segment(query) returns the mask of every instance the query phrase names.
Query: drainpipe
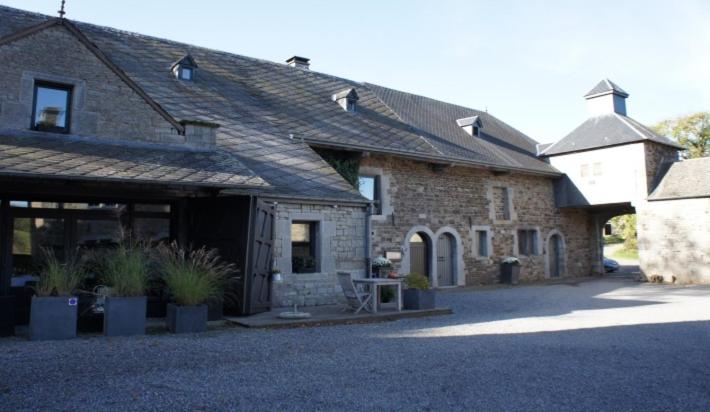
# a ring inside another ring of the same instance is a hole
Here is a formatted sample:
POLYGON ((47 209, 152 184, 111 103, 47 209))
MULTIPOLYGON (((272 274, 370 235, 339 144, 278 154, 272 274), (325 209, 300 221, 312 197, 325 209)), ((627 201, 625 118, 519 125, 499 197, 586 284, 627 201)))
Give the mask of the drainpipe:
POLYGON ((369 203, 366 210, 365 239, 365 261, 366 265, 365 278, 372 278, 371 269, 371 264, 372 260, 371 253, 371 219, 373 208, 373 203, 369 203))

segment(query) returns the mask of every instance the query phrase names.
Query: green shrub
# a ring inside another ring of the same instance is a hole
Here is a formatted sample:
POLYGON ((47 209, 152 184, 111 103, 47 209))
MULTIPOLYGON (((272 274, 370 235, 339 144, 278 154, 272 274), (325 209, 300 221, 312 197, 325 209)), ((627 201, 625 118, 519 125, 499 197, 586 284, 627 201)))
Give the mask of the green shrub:
POLYGON ((66 262, 61 262, 56 256, 53 250, 49 249, 42 249, 42 266, 40 272, 38 285, 35 287, 35 291, 38 296, 70 296, 84 279, 86 275, 85 269, 79 261, 77 253, 68 258, 66 262))
POLYGON ((175 241, 169 245, 161 245, 156 249, 156 254, 160 267, 161 274, 174 302, 179 305, 190 306, 204 304, 209 300, 215 298, 221 299, 225 283, 230 275, 235 269, 235 265, 221 262, 217 249, 208 250, 204 247, 196 250, 188 250, 179 247, 175 241))
POLYGON ((115 296, 127 297, 136 296, 144 296, 148 287, 150 262, 149 259, 148 250, 139 243, 128 238, 123 240, 116 248, 109 251, 104 255, 100 265, 103 280, 110 288, 110 295, 115 296))
POLYGON ((408 289, 413 289, 424 290, 428 290, 430 286, 428 280, 425 276, 415 273, 411 273, 406 276, 405 283, 408 289))

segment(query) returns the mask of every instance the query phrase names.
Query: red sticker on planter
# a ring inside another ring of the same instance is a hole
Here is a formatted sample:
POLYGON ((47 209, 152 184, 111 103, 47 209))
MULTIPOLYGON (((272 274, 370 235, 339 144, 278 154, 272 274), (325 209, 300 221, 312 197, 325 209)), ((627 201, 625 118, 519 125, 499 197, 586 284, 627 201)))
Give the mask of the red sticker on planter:
POLYGON ((69 298, 68 301, 68 305, 71 306, 77 306, 78 299, 76 298, 69 298))

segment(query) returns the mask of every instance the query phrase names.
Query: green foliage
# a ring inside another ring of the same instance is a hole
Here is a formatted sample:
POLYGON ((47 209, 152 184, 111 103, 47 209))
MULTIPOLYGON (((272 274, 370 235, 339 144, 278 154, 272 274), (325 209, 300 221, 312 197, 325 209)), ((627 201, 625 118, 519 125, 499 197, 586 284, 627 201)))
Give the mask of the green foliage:
POLYGON ((628 260, 638 260, 639 258, 638 251, 639 250, 635 249, 630 250, 625 248, 623 248, 614 252, 611 256, 611 257, 615 259, 628 260))
POLYGON ((235 271, 235 265, 221 262, 217 249, 208 250, 204 247, 196 250, 188 250, 179 247, 175 241, 169 245, 159 245, 155 253, 160 266, 161 274, 173 300, 180 305, 189 306, 202 304, 213 298, 221 299, 224 287, 230 274, 235 271))
POLYGON ((408 289, 413 289, 424 290, 428 290, 430 287, 428 279, 424 276, 416 273, 411 273, 406 276, 405 283, 408 289))
POLYGON ((688 150, 684 157, 691 158, 707 157, 710 156, 710 112, 701 112, 662 121, 651 128, 659 134, 671 137, 688 150))
POLYGON ((624 245, 624 249, 630 251, 637 250, 638 241, 637 238, 637 220, 635 214, 628 214, 626 215, 617 216, 611 219, 613 225, 620 232, 620 236, 623 240, 624 245))
POLYGON ((613 235, 604 236, 603 240, 605 245, 608 245, 622 243, 624 242, 624 240, 620 235, 616 234, 611 234, 613 235))
POLYGON ((38 296, 70 296, 87 275, 83 266, 79 261, 77 254, 72 255, 66 262, 59 261, 52 249, 42 249, 42 262, 38 284, 35 291, 38 296))
POLYGON ((110 288, 112 296, 130 297, 131 296, 141 296, 145 295, 148 285, 150 269, 149 250, 139 243, 134 241, 130 238, 124 238, 120 244, 114 249, 110 250, 104 255, 100 265, 103 280, 110 288))
POLYGON ((360 161, 360 154, 356 152, 349 152, 318 148, 313 149, 349 183, 354 187, 358 189, 358 180, 360 161))

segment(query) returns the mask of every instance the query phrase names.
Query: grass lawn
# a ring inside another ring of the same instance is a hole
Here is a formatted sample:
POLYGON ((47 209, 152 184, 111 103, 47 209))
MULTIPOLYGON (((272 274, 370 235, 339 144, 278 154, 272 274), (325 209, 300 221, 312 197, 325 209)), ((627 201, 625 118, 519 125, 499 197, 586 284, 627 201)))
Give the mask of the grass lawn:
POLYGON ((638 250, 636 249, 630 250, 622 248, 612 253, 611 257, 617 259, 634 260, 638 260, 639 256, 638 255, 638 250))

